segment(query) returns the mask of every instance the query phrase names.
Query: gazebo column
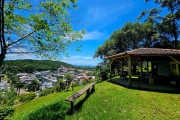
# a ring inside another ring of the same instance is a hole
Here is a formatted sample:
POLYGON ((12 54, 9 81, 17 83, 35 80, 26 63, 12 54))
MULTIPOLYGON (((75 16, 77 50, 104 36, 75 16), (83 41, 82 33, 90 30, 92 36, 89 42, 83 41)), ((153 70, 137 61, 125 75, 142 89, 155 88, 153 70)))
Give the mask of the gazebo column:
POLYGON ((130 87, 132 87, 131 74, 132 76, 132 63, 131 56, 129 56, 128 59, 128 65, 129 69, 128 72, 129 80, 128 78, 129 86, 130 87))
POLYGON ((120 61, 121 67, 121 76, 123 73, 123 64, 122 60, 120 61))
POLYGON ((112 76, 112 74, 111 76, 112 72, 112 64, 114 60, 113 58, 111 61, 110 59, 110 81, 112 76))
POLYGON ((143 68, 142 63, 142 57, 140 57, 140 80, 142 83, 142 76, 143 78, 142 70, 142 66, 143 68))
POLYGON ((149 62, 147 58, 147 77, 149 77, 149 66, 148 62, 149 62))

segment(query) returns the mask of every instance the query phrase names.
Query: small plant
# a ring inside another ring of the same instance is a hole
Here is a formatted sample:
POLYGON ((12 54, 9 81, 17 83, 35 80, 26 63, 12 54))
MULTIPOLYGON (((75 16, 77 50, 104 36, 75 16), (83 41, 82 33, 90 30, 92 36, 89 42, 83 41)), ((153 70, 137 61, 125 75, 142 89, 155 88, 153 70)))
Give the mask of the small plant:
POLYGON ((11 116, 14 112, 14 107, 11 107, 7 106, 9 107, 4 107, 0 108, 0 120, 4 120, 6 116, 10 115, 11 116))
POLYGON ((84 79, 82 83, 84 85, 90 83, 91 83, 91 79, 84 79))
POLYGON ((0 104, 13 105, 13 101, 16 99, 17 93, 13 90, 9 90, 11 91, 7 91, 1 92, 0 90, 0 104))
POLYGON ((21 94, 19 97, 20 101, 23 102, 31 100, 35 98, 36 97, 36 93, 34 92, 28 92, 30 93, 21 94))
POLYGON ((51 93, 55 92, 55 88, 54 87, 52 88, 46 88, 46 89, 41 91, 39 95, 39 97, 48 95, 49 94, 53 94, 51 93))

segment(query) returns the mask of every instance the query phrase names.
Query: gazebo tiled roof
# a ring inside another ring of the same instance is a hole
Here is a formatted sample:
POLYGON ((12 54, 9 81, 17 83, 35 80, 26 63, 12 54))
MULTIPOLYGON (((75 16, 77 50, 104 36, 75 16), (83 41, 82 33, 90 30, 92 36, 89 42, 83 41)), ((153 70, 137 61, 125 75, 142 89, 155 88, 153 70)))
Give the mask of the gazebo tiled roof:
POLYGON ((130 51, 124 52, 110 56, 107 56, 106 59, 111 59, 120 57, 137 55, 140 56, 180 56, 180 50, 176 49, 170 49, 154 48, 137 48, 139 49, 135 49, 130 51))

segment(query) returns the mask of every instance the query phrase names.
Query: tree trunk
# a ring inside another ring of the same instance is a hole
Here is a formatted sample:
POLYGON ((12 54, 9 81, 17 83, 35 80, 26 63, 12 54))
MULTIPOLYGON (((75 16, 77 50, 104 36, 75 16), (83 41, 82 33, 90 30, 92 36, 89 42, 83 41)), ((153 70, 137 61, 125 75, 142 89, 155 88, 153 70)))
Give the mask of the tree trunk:
POLYGON ((7 45, 5 44, 4 29, 4 0, 1 0, 0 3, 0 43, 1 47, 0 60, 0 70, 2 67, 2 65, 4 61, 5 56, 7 49, 7 45))
POLYGON ((72 91, 74 91, 74 80, 72 83, 72 91))

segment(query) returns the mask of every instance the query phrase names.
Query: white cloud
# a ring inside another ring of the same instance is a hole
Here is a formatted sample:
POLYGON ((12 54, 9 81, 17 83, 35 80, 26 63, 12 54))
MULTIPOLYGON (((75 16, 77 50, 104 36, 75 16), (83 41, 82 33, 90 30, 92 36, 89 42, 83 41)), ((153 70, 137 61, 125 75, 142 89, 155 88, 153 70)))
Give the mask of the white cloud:
POLYGON ((40 58, 39 58, 33 54, 6 54, 6 58, 4 59, 9 60, 13 60, 26 59, 39 59, 40 61, 40 58))
POLYGON ((96 59, 92 60, 61 60, 61 61, 74 65, 82 65, 89 66, 87 65, 95 66, 101 61, 99 60, 96 59))
POLYGON ((81 56, 72 56, 72 58, 79 58, 81 56))
POLYGON ((25 48, 19 48, 21 47, 17 48, 19 47, 14 47, 9 49, 11 49, 11 52, 24 53, 28 52, 29 51, 25 48))
POLYGON ((90 56, 72 56, 68 57, 65 56, 64 55, 63 60, 67 60, 80 59, 82 60, 87 59, 94 59, 90 56))
POLYGON ((91 57, 84 57, 84 59, 94 59, 91 57))
POLYGON ((102 60, 100 59, 94 59, 93 57, 89 56, 72 56, 70 57, 63 57, 63 59, 61 61, 71 64, 76 65, 88 65, 95 66, 102 60))
POLYGON ((103 31, 102 33, 98 31, 91 31, 93 32, 89 32, 83 36, 83 40, 95 40, 100 39, 105 36, 105 33, 103 31))

